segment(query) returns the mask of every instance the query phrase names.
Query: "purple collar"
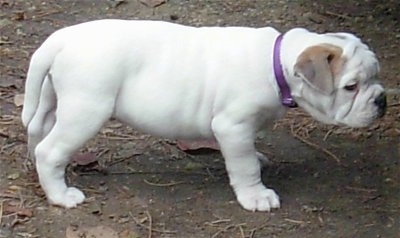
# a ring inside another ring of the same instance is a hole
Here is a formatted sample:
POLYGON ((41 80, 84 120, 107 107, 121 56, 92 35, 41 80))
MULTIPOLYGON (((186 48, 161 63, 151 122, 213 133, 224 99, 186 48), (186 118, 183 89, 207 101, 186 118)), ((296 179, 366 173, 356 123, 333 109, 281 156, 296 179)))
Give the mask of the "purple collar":
POLYGON ((294 108, 297 107, 297 103, 294 100, 291 95, 290 89, 285 79, 285 78, 282 67, 280 54, 282 38, 283 38, 283 34, 280 34, 277 38, 275 42, 273 54, 273 65, 275 77, 280 90, 281 96, 281 100, 282 104, 290 108, 294 108))

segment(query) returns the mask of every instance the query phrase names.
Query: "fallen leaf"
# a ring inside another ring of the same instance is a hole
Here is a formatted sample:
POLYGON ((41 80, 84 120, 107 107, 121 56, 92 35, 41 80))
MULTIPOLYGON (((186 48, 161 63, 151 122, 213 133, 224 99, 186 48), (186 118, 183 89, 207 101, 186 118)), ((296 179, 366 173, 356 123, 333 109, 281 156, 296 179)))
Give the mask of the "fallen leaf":
POLYGON ((16 185, 12 185, 8 187, 9 190, 14 191, 18 191, 22 190, 22 187, 16 185))
POLYGON ((6 204, 3 208, 3 212, 5 215, 10 214, 14 214, 14 213, 18 215, 18 216, 27 217, 32 217, 33 215, 33 210, 31 209, 19 207, 8 204, 6 204))
POLYGON ((24 99, 24 94, 18 94, 14 96, 14 102, 15 106, 19 107, 23 105, 24 99))
POLYGON ((384 133, 385 136, 391 137, 395 137, 400 136, 400 129, 394 128, 389 128, 391 129, 387 129, 384 133))
POLYGON ((220 150, 218 143, 214 140, 210 139, 208 140, 178 140, 177 142, 177 146, 180 150, 185 151, 191 151, 205 148, 208 149, 216 150, 220 150))
POLYGON ((15 172, 10 174, 6 177, 11 180, 15 180, 19 178, 20 176, 21 175, 17 172, 15 172))
POLYGON ((112 8, 116 8, 120 5, 127 2, 125 1, 127 0, 110 0, 108 1, 110 5, 112 8))
POLYGON ((22 21, 26 19, 25 12, 21 11, 17 11, 19 12, 15 12, 12 17, 12 20, 18 21, 22 21))
POLYGON ((88 152, 87 153, 83 153, 75 154, 72 158, 73 163, 74 161, 77 165, 84 166, 90 164, 97 161, 97 159, 96 154, 88 152))
POLYGON ((205 165, 204 165, 200 163, 195 162, 191 162, 189 161, 184 167, 183 169, 189 171, 197 170, 205 168, 205 165))

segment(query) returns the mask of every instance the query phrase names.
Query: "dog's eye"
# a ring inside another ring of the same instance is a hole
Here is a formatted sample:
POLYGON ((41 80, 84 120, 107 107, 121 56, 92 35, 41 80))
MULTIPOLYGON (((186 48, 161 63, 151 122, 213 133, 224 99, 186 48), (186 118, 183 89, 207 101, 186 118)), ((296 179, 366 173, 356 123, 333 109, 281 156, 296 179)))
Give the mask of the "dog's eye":
POLYGON ((344 86, 344 89, 347 91, 353 91, 357 89, 358 88, 358 84, 357 83, 353 83, 355 84, 352 84, 344 86))

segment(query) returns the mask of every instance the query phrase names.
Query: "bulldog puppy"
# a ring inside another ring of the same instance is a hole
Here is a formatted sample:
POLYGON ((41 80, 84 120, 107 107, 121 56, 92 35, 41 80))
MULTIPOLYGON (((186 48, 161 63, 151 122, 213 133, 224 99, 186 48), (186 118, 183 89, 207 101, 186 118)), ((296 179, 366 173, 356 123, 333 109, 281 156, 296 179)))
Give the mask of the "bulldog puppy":
POLYGON ((71 208, 84 201, 85 195, 76 188, 67 186, 64 179, 65 169, 72 155, 88 140, 93 137, 110 118, 115 118, 143 132, 166 138, 187 139, 216 139, 224 156, 229 179, 239 202, 245 209, 252 211, 267 211, 281 206, 277 193, 261 184, 259 155, 254 145, 255 134, 263 125, 283 116, 288 107, 294 107, 296 103, 316 119, 325 123, 361 127, 366 126, 383 115, 386 105, 383 87, 377 82, 378 62, 373 52, 355 36, 347 33, 316 34, 303 29, 294 29, 282 34, 273 28, 219 27, 189 27, 171 23, 151 21, 100 20, 64 28, 53 33, 32 56, 26 82, 26 90, 22 121, 28 132, 28 147, 35 157, 40 183, 50 203, 71 208))

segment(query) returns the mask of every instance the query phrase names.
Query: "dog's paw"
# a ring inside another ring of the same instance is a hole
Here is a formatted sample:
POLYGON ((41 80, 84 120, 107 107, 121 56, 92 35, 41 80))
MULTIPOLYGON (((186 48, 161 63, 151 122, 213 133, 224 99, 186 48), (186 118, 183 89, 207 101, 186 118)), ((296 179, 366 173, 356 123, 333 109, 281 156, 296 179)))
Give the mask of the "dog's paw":
POLYGON ((70 187, 65 190, 65 192, 61 194, 57 194, 57 196, 49 197, 49 199, 50 203, 56 205, 61 206, 67 208, 72 208, 83 202, 85 198, 85 195, 78 189, 74 187, 70 187))
POLYGON ((261 184, 248 188, 244 188, 236 190, 237 199, 244 209, 252 211, 269 211, 274 208, 280 208, 280 202, 279 197, 274 190, 266 188, 261 184))

